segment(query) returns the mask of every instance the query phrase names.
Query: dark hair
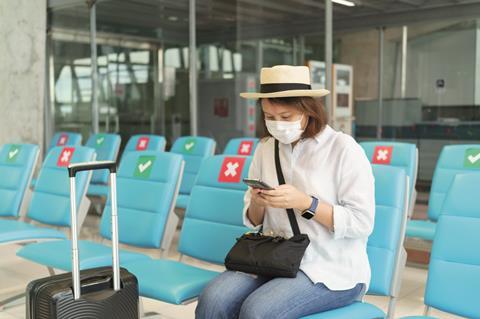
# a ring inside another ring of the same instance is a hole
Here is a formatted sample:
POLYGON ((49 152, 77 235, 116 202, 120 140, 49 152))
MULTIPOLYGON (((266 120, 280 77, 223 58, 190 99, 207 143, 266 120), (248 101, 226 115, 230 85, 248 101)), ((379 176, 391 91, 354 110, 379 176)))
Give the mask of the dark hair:
MULTIPOLYGON (((322 103, 320 99, 316 99, 312 97, 284 97, 280 98, 269 98, 268 100, 273 104, 278 104, 292 106, 297 108, 303 112, 308 117, 308 121, 305 130, 302 135, 302 138, 310 138, 314 137, 324 129, 328 122, 327 116, 322 103)), ((270 137, 271 135, 268 131, 265 124, 265 116, 262 110, 261 114, 262 120, 262 124, 264 131, 264 137, 270 137)), ((261 99, 258 99, 257 104, 261 107, 261 99)))

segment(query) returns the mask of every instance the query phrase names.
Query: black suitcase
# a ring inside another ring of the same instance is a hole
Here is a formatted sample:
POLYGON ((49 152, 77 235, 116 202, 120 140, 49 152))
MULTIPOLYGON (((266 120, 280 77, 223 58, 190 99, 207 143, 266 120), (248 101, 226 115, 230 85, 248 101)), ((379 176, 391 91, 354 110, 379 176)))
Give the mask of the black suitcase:
POLYGON ((138 285, 136 277, 125 269, 119 267, 117 208, 116 197, 116 162, 91 162, 93 163, 75 164, 69 165, 72 228, 72 272, 53 276, 33 281, 27 286, 26 295, 26 318, 33 319, 53 319, 57 318, 68 319, 114 318, 119 319, 139 318, 139 302, 138 285), (79 272, 78 246, 76 214, 75 185, 75 176, 78 171, 92 170, 95 169, 110 169, 112 215, 112 233, 113 267, 104 267, 86 270, 79 272))

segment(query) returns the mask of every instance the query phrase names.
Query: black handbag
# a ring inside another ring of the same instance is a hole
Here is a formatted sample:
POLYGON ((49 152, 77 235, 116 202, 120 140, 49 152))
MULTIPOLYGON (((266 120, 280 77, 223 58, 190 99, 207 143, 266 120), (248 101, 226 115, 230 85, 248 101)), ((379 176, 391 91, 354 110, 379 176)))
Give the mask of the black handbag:
MULTIPOLYGON (((267 277, 288 277, 293 278, 297 275, 304 253, 310 242, 309 238, 307 234, 301 234, 299 228, 293 208, 286 209, 290 224, 294 235, 288 239, 281 237, 266 236, 262 233, 262 229, 257 233, 247 233, 241 236, 226 256, 225 265, 228 270, 245 272, 267 277)), ((280 162, 278 142, 279 141, 275 140, 275 163, 279 184, 285 184, 280 162)))

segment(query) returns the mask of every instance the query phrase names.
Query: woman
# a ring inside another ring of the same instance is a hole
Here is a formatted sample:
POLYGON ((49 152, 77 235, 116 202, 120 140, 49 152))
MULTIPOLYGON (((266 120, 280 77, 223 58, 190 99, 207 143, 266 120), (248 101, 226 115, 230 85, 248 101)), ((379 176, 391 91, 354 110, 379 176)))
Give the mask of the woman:
POLYGON ((269 278, 233 271, 226 271, 210 283, 200 296, 195 318, 238 318, 242 319, 263 318, 296 318, 345 306, 363 297, 370 279, 370 269, 366 251, 367 239, 373 229, 374 217, 374 181, 370 165, 361 147, 348 135, 335 131, 328 126, 323 106, 313 98, 328 95, 328 90, 311 90, 308 67, 277 66, 270 68, 263 68, 261 74, 261 93, 241 93, 244 98, 258 98, 263 112, 268 137, 259 144, 254 155, 248 177, 261 180, 272 186, 278 185, 274 161, 274 138, 279 141, 280 160, 286 183, 270 191, 251 189, 245 194, 244 224, 253 228, 263 225, 263 232, 290 238, 292 232, 285 208, 294 208, 301 233, 307 233, 311 241, 304 255, 296 278, 269 278))

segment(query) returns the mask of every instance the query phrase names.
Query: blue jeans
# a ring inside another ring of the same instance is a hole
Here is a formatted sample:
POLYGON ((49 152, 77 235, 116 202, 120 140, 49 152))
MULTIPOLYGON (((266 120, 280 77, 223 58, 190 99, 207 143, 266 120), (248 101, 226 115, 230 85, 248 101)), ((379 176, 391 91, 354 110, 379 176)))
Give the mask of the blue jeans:
POLYGON ((345 306, 350 304, 361 297, 364 292, 365 284, 359 284, 350 290, 336 291, 329 290, 323 283, 314 284, 304 273, 299 271, 296 278, 271 278, 258 277, 240 272, 226 271, 213 280, 205 289, 200 296, 196 310, 196 319, 228 319, 232 318, 249 319, 259 318, 264 319, 273 318, 277 319, 296 318, 345 306))

